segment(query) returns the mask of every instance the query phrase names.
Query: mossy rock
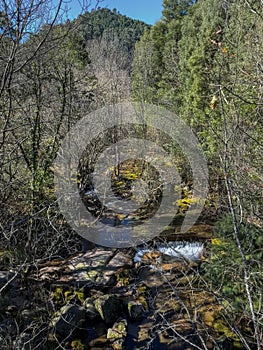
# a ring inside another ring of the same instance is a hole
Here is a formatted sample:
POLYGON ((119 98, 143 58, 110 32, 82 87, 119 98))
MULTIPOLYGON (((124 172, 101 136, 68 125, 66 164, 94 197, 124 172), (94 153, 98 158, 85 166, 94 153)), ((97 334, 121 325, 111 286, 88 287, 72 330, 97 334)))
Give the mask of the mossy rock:
POLYGON ((231 326, 227 326, 223 320, 219 319, 214 322, 213 327, 217 332, 222 334, 229 339, 230 339, 235 342, 238 343, 240 340, 236 333, 229 327, 231 326))
POLYGON ((127 333, 127 320, 125 319, 121 319, 114 324, 113 327, 108 329, 107 335, 107 339, 112 340, 122 339, 126 337, 127 333))
POLYGON ((99 314, 94 305, 94 303, 93 299, 89 297, 90 298, 85 299, 84 303, 83 304, 84 309, 85 307, 86 313, 86 317, 87 319, 92 321, 98 317, 99 315, 99 314))
POLYGON ((135 321, 137 321, 141 320, 145 313, 145 308, 141 302, 137 301, 129 301, 127 305, 128 310, 128 314, 131 319, 135 321))
POLYGON ((55 333, 61 335, 66 336, 76 329, 77 328, 81 326, 85 319, 85 309, 77 305, 69 304, 64 306, 61 309, 55 313, 53 318, 51 321, 50 326, 54 328, 55 333))
POLYGON ((115 322, 120 316, 122 312, 122 306, 121 302, 113 295, 107 294, 97 298, 94 302, 95 309, 97 310, 101 317, 105 322, 107 324, 109 324, 115 322))
POLYGON ((124 346, 125 339, 127 335, 127 320, 125 319, 120 319, 114 324, 112 328, 108 329, 107 335, 107 339, 109 339, 112 343, 112 348, 115 350, 122 350, 124 349, 123 344, 124 346))
POLYGON ((71 346, 73 350, 84 350, 85 348, 84 344, 81 342, 81 340, 76 339, 78 340, 74 340, 71 342, 71 346))

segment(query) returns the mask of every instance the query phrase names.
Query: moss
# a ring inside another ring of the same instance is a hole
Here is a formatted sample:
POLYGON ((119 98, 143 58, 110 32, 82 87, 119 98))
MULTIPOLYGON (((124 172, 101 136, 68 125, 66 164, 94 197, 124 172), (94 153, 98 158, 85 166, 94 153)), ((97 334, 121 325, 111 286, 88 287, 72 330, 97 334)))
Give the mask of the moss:
POLYGON ((127 323, 126 319, 122 319, 115 323, 112 328, 109 328, 107 334, 107 339, 116 340, 120 339, 124 340, 127 334, 126 327, 127 329, 127 323))
POLYGON ((57 287, 53 293, 53 297, 56 301, 60 301, 61 300, 63 295, 63 291, 61 287, 57 287))
POLYGON ((128 273, 125 269, 125 271, 120 272, 122 273, 117 273, 116 276, 118 286, 128 286, 130 282, 129 275, 128 277, 128 273))
POLYGON ((224 243, 221 239, 217 238, 213 238, 211 241, 211 244, 214 245, 223 245, 224 243))
POLYGON ((0 263, 6 264, 7 263, 11 261, 12 260, 12 256, 14 257, 15 257, 15 255, 13 252, 13 256, 12 253, 10 251, 6 250, 2 251, 0 251, 0 263))
POLYGON ((147 288, 147 286, 143 284, 140 284, 137 290, 138 294, 142 294, 146 292, 147 288))
POLYGON ((64 293, 65 301, 66 303, 70 302, 73 298, 77 298, 80 302, 80 303, 84 303, 85 297, 83 290, 84 289, 79 290, 73 289, 75 290, 69 290, 65 292, 64 293))
POLYGON ((79 262, 75 267, 75 269, 82 269, 86 268, 86 266, 84 262, 79 262))
POLYGON ((84 293, 83 291, 79 291, 75 293, 75 294, 81 303, 84 303, 85 298, 84 293))
POLYGON ((82 344, 81 340, 73 340, 71 343, 71 345, 72 349, 77 350, 84 350, 85 348, 86 347, 82 344))
POLYGON ((239 342, 239 339, 237 335, 233 332, 229 326, 225 325, 226 324, 222 321, 224 320, 218 319, 220 320, 215 321, 213 325, 213 327, 217 332, 222 333, 228 338, 236 342, 239 342))
POLYGON ((145 311, 148 311, 148 304, 145 297, 142 295, 140 295, 138 299, 139 303, 140 302, 143 307, 145 311))
POLYGON ((194 204, 199 202, 200 200, 199 198, 191 197, 187 197, 177 200, 176 201, 177 206, 179 207, 179 211, 182 212, 183 212, 187 211, 191 204, 194 204))
POLYGON ((65 301, 68 302, 72 299, 73 295, 72 297, 72 292, 71 291, 67 291, 65 292, 64 293, 65 301))
POLYGON ((92 271, 88 271, 87 274, 87 280, 95 280, 98 276, 98 272, 95 270, 90 270, 92 271))
POLYGON ((233 344, 234 349, 237 349, 235 350, 240 349, 244 349, 244 347, 242 343, 240 342, 242 341, 234 341, 233 344))
POLYGON ((0 251, 0 259, 2 259, 3 258, 11 255, 11 252, 9 251, 0 251))

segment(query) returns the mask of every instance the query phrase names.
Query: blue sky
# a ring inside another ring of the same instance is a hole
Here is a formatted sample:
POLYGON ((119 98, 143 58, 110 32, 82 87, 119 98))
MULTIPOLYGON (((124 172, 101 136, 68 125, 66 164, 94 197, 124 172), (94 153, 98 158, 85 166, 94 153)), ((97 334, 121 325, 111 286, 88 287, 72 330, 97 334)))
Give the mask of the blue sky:
MULTIPOLYGON (((104 0, 100 5, 100 7, 106 7, 110 9, 116 8, 120 13, 132 18, 142 20, 149 24, 153 24, 162 17, 162 0, 104 0)), ((76 18, 80 13, 80 6, 81 0, 73 0, 68 2, 68 6, 70 9, 70 18, 76 18)))

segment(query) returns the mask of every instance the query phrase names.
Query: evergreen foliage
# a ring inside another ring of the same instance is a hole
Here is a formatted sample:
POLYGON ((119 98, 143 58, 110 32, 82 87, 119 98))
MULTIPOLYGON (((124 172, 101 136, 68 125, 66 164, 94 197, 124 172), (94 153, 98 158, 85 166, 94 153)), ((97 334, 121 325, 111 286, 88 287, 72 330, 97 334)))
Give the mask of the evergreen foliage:
POLYGON ((106 8, 99 8, 98 10, 94 10, 90 12, 87 12, 80 16, 75 20, 78 25, 79 31, 83 37, 86 41, 100 38, 105 37, 109 40, 115 40, 117 36, 117 38, 122 42, 123 48, 126 52, 132 52, 134 48, 136 41, 138 41, 146 28, 152 27, 141 21, 132 19, 124 15, 121 15, 116 9, 110 10, 106 8))
MULTIPOLYGON (((225 318, 247 349, 259 349, 262 342, 262 285, 263 177, 262 173, 263 155, 263 28, 262 1, 230 0, 163 0, 163 17, 153 26, 123 16, 115 10, 101 8, 83 14, 73 21, 50 21, 54 9, 52 3, 40 0, 36 2, 27 1, 3 2, 0 11, 0 146, 1 164, 0 185, 2 249, 14 257, 10 264, 29 262, 77 252, 72 232, 59 213, 54 194, 52 165, 63 137, 83 115, 106 105, 130 99, 130 76, 132 80, 133 96, 135 100, 161 105, 176 113, 189 124, 199 140, 207 157, 210 173, 210 197, 205 205, 212 207, 210 199, 217 201, 221 217, 210 247, 210 257, 203 268, 206 283, 227 311, 225 318), (243 320, 248 321, 246 331, 242 326, 243 320), (44 13, 49 8, 49 14, 44 13)), ((176 156, 185 187, 191 191, 192 175, 185 155, 185 160, 169 137, 168 146, 176 156)), ((91 157, 96 157, 103 144, 96 140, 90 147, 83 172, 86 177, 90 175, 85 167, 91 157)), ((178 202, 182 214, 194 203, 189 196, 178 202)), ((126 173, 126 182, 130 184, 138 175, 126 173)), ((163 135, 155 133, 156 139, 163 135)), ((76 184, 81 182, 77 177, 76 184)))
POLYGON ((189 124, 197 136, 207 157, 210 171, 211 192, 220 199, 222 215, 230 211, 230 222, 223 219, 224 226, 218 233, 223 243, 213 247, 212 252, 213 256, 206 270, 209 276, 213 290, 217 289, 220 298, 225 298, 234 310, 245 317, 250 317, 253 323, 252 331, 257 344, 255 348, 260 349, 262 329, 260 305, 258 301, 262 292, 262 250, 260 246, 262 238, 263 219, 262 214, 262 188, 263 134, 262 111, 263 92, 262 88, 263 74, 263 25, 262 6, 260 2, 212 0, 186 1, 163 0, 163 18, 145 34, 137 44, 133 66, 133 93, 135 98, 163 105, 175 112, 189 124))

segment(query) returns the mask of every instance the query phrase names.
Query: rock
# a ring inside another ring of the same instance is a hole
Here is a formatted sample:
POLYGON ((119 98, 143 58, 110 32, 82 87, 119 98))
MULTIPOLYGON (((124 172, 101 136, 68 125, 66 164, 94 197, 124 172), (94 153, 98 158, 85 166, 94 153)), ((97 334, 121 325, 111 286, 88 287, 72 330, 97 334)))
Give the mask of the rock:
MULTIPOLYGON (((115 278, 116 271, 126 268, 131 268, 133 265, 133 261, 128 255, 114 249, 101 248, 99 246, 98 248, 79 254, 65 260, 57 261, 52 261, 47 265, 42 263, 37 275, 33 276, 38 280, 57 280, 57 283, 64 284, 84 285, 88 287, 109 286, 113 285, 116 281, 116 276, 115 278)), ((1 274, 0 276, 0 283, 1 281, 1 274)))
POLYGON ((128 314, 131 319, 135 321, 140 321, 143 316, 145 312, 144 306, 138 301, 129 301, 127 306, 128 308, 128 314))
POLYGON ((145 249, 144 249, 137 251, 137 252, 134 257, 134 259, 133 259, 135 263, 141 263, 139 262, 146 264, 156 265, 156 264, 161 262, 161 254, 159 251, 155 250, 145 249))
POLYGON ((138 281, 140 281, 149 288, 155 288, 159 287, 163 285, 165 281, 162 274, 155 268, 151 268, 150 266, 145 266, 138 271, 138 281))
POLYGON ((55 333, 62 335, 68 336, 74 329, 80 327, 84 321, 85 319, 85 313, 86 313, 85 309, 77 305, 76 305, 69 304, 64 306, 57 312, 56 312, 52 320, 51 321, 51 325, 54 329, 55 333))
POLYGON ((127 334, 127 321, 126 319, 122 319, 116 322, 115 323, 112 328, 109 328, 107 334, 107 339, 113 340, 125 338, 127 334))
POLYGON ((64 275, 61 279, 61 281, 77 282, 78 284, 83 283, 93 285, 107 285, 111 283, 113 275, 107 275, 107 265, 110 260, 114 254, 114 250, 108 250, 100 248, 95 249, 97 250, 89 251, 84 254, 79 255, 68 261, 67 271, 67 275, 64 275))
POLYGON ((56 279, 56 277, 61 271, 63 267, 63 263, 61 260, 61 265, 57 265, 53 266, 52 263, 54 262, 50 262, 51 265, 49 266, 45 266, 40 268, 38 272, 37 277, 39 280, 46 281, 51 281, 55 279, 56 279))
POLYGON ((164 317, 166 317, 171 314, 174 315, 174 314, 179 312, 182 306, 182 304, 176 297, 169 288, 164 288, 160 290, 159 290, 155 298, 156 311, 164 317))
MULTIPOLYGON (((94 346, 95 347, 97 348, 95 349, 102 349, 102 346, 103 346, 108 343, 108 338, 107 340, 106 336, 102 336, 100 337, 99 337, 90 341, 89 344, 89 345, 92 349, 94 348, 95 350, 94 346)), ((104 346, 103 348, 104 349, 104 346)))
POLYGON ((122 252, 118 252, 109 262, 107 265, 108 274, 113 273, 115 273, 116 270, 123 268, 128 268, 133 266, 133 263, 132 258, 122 252))
POLYGON ((115 350, 123 350, 124 348, 123 346, 124 340, 120 339, 117 340, 112 343, 112 348, 115 350))
POLYGON ((180 334, 181 335, 185 335, 189 334, 194 333, 194 327, 193 322, 187 319, 179 319, 173 322, 173 326, 176 332, 180 334))
POLYGON ((135 345, 136 347, 134 348, 142 350, 147 349, 148 345, 151 341, 152 339, 151 332, 150 332, 154 327, 154 320, 150 319, 144 319, 138 327, 138 331, 135 340, 136 338, 135 345))
POLYGON ((112 346, 114 350, 122 350, 125 339, 127 335, 127 320, 125 319, 121 319, 114 324, 113 327, 108 329, 107 335, 107 339, 113 341, 112 346))
POLYGON ((96 309, 100 315, 101 317, 105 322, 107 324, 115 322, 120 316, 122 311, 122 306, 120 302, 116 297, 112 295, 107 294, 102 296, 101 296, 95 300, 94 304, 96 309))
POLYGON ((99 314, 94 305, 94 302, 92 298, 88 298, 84 301, 83 306, 86 311, 86 318, 91 321, 95 319, 99 316, 99 314))

